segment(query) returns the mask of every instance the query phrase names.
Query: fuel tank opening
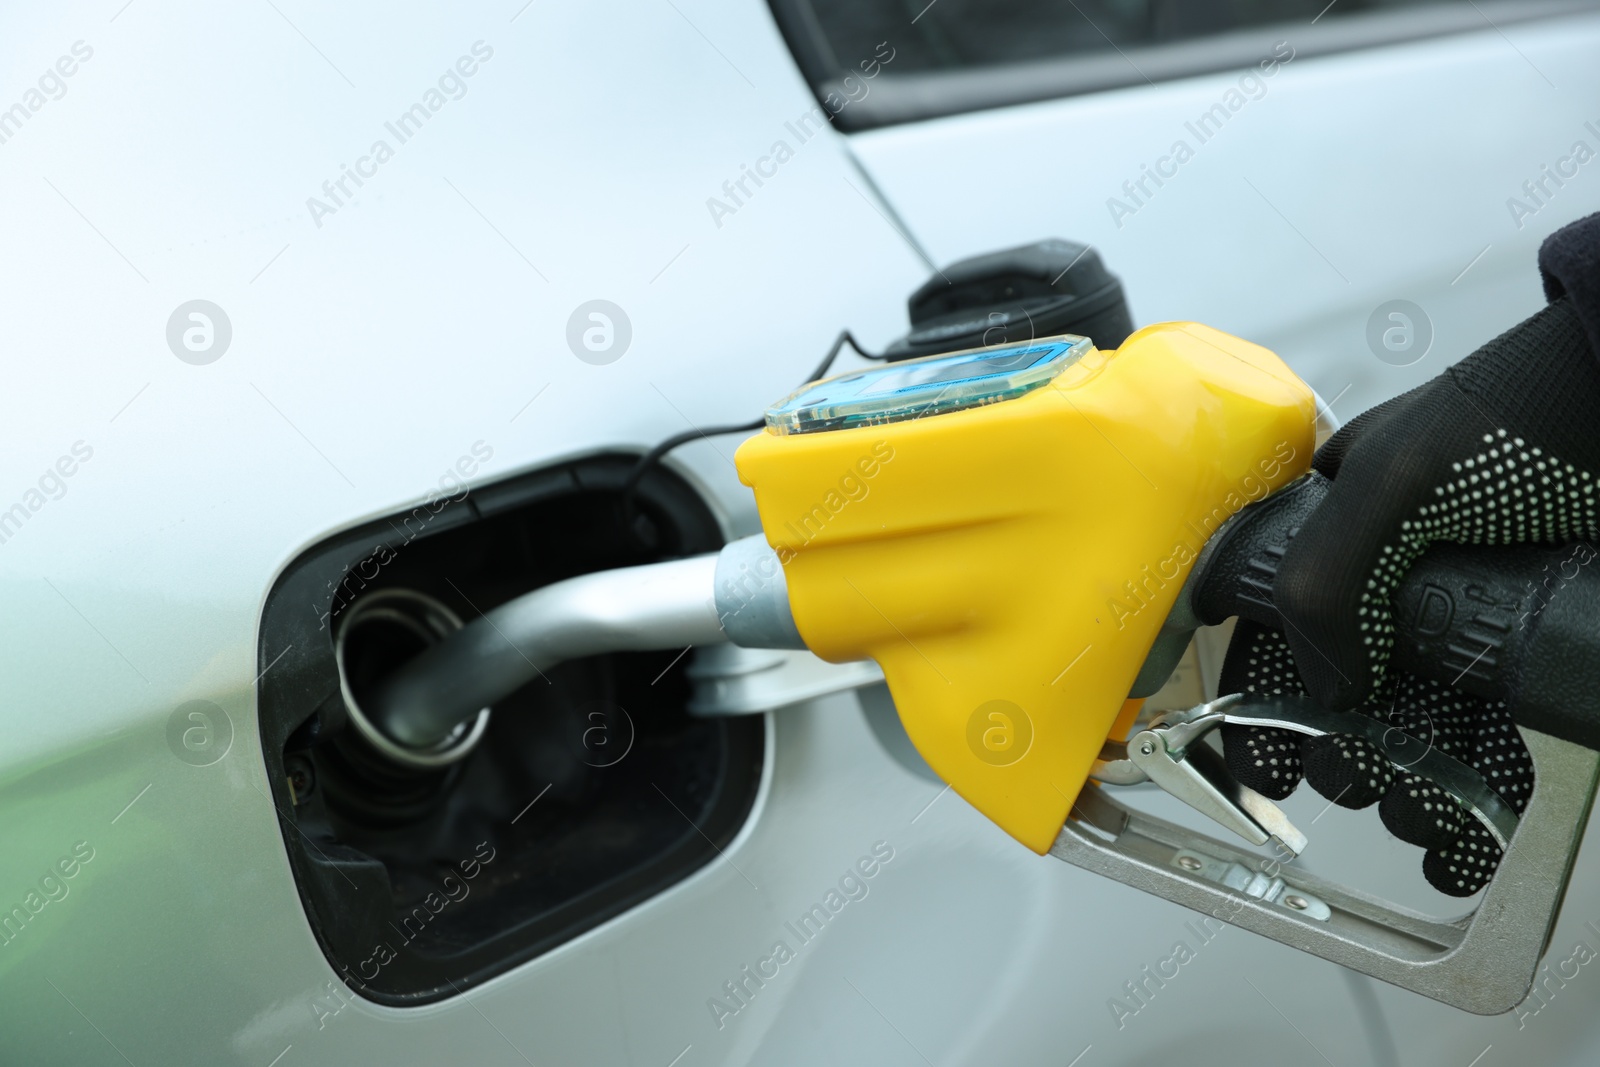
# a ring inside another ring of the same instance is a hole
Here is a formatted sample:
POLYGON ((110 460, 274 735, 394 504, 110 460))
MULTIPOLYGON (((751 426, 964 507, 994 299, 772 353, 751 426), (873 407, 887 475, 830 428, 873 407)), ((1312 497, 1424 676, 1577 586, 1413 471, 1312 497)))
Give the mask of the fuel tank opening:
POLYGON ((463 626, 461 619, 445 605, 427 594, 404 588, 390 588, 369 593, 353 604, 344 617, 335 639, 335 657, 346 714, 361 737, 382 755, 405 767, 431 770, 444 767, 465 757, 480 742, 492 713, 488 706, 458 725, 434 744, 420 748, 397 744, 375 725, 362 710, 373 690, 407 663, 463 626))

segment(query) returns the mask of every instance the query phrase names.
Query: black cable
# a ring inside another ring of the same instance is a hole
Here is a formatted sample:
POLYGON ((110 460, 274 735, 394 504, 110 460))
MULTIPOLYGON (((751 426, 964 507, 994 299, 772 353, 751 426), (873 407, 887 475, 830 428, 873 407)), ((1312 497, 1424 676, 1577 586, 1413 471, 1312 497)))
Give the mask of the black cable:
POLYGON ((840 333, 821 362, 808 378, 800 383, 802 385, 818 380, 829 370, 843 346, 847 343, 863 358, 874 361, 881 361, 887 358, 886 353, 872 353, 859 344, 847 328, 840 333))
MULTIPOLYGON (((668 437, 642 455, 623 482, 619 504, 624 525, 648 544, 653 544, 653 539, 640 530, 636 501, 638 486, 646 474, 669 452, 691 441, 732 433, 751 433, 765 427, 764 417, 751 422, 703 429, 697 427, 668 437)), ((847 342, 863 358, 876 361, 886 359, 885 354, 873 354, 860 345, 849 330, 842 330, 816 369, 799 384, 803 385, 821 379, 828 371, 847 342)))

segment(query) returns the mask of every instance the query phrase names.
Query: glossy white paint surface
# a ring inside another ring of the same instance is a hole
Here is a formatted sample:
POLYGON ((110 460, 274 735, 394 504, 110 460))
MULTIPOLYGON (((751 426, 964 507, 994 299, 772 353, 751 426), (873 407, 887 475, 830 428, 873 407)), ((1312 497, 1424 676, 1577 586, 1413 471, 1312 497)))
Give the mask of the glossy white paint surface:
MULTIPOLYGON (((797 145, 784 127, 813 103, 762 5, 504 5, 472 11, 136 2, 70 10, 13 6, 0 13, 0 106, 8 106, 79 39, 95 53, 0 151, 0 299, 4 361, 0 510, 19 500, 79 440, 94 454, 0 549, 0 879, 0 905, 16 903, 80 840, 95 856, 0 954, 0 1059, 21 1063, 634 1063, 1068 1064, 1131 1063, 1265 1045, 1295 1063, 1316 1057, 1239 979, 1249 975, 1310 1041, 1342 1063, 1365 1056, 1342 973, 1242 933, 1227 931, 1119 1033, 1105 1003, 1181 936, 1186 913, 1021 850, 969 808, 890 761, 845 696, 774 719, 769 780, 754 818, 728 856, 650 903, 462 998, 407 1012, 358 1002, 320 1023, 313 1001, 334 977, 304 919, 267 795, 254 718, 256 618, 276 572, 308 542, 424 497, 477 441, 494 449, 479 482, 604 448, 638 448, 690 425, 742 420, 798 382, 842 325, 877 345, 903 330, 903 300, 927 269, 877 209, 843 139, 827 134, 797 145), (720 1031, 705 1003, 881 840, 895 856, 832 924, 720 1031), (305 204, 480 39, 494 54, 345 207, 315 224, 305 204), (180 763, 165 741, 172 709, 197 697, 219 702, 233 720, 233 747, 208 768, 180 763), (596 297, 626 309, 634 341, 618 362, 593 367, 566 348, 567 316, 596 297), (168 315, 196 297, 226 310, 234 340, 217 362, 193 367, 166 348, 168 315), (719 229, 704 202, 782 137, 795 155, 719 229)), ((1563 88, 1554 94, 1493 34, 1295 65, 1158 199, 1116 231, 1099 203, 1224 78, 975 116, 857 138, 852 148, 938 261, 1053 234, 1094 241, 1127 283, 1138 318, 1196 317, 1278 347, 1330 398, 1351 363, 1343 415, 1438 368, 1433 356, 1404 375, 1369 366, 1357 329, 1376 300, 1405 295, 1431 310, 1439 352, 1477 342, 1536 303, 1530 260, 1538 235, 1600 199, 1591 173, 1519 235, 1499 202, 1595 112, 1594 21, 1515 29, 1517 45, 1563 88), (1242 171, 1340 267, 1346 285, 1239 182, 1242 171), (1449 280, 1487 243, 1493 248, 1453 290, 1449 280), (1014 166, 1018 143, 1041 155, 1014 166)), ((1465 1064, 1491 1041, 1537 1062, 1593 1062, 1578 990, 1529 1023, 1474 1019, 1382 989, 1407 1064, 1465 1064)), ((685 449, 683 463, 738 532, 753 521, 722 442, 685 449)), ((1331 852, 1415 862, 1367 820, 1322 820, 1331 852)), ((1600 873, 1583 863, 1558 947, 1600 912, 1600 873)))

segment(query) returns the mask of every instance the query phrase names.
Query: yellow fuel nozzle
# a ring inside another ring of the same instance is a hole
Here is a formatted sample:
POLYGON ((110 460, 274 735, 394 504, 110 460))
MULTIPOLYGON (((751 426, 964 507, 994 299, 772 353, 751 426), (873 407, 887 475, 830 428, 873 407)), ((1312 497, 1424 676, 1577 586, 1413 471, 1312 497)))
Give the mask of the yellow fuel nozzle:
POLYGON ((1100 351, 1076 336, 930 357, 847 374, 807 387, 768 411, 768 428, 743 443, 735 457, 741 479, 753 489, 766 537, 783 563, 795 624, 812 652, 832 662, 874 659, 881 666, 908 735, 932 768, 971 804, 1036 853, 1049 850, 1127 700, 1133 682, 1201 547, 1231 514, 1305 473, 1313 453, 1315 406, 1312 391, 1270 351, 1202 325, 1172 322, 1136 331, 1116 351, 1100 351))

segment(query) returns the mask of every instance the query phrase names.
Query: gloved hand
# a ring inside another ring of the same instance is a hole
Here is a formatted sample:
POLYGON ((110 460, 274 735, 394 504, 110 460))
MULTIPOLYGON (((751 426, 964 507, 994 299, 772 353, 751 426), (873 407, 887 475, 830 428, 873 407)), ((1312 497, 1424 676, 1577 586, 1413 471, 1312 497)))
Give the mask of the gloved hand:
MULTIPOLYGON (((1474 768, 1520 814, 1532 789, 1532 765, 1507 708, 1423 679, 1386 670, 1393 639, 1388 597, 1412 562, 1436 539, 1489 544, 1591 540, 1600 530, 1600 260, 1600 214, 1571 225, 1546 241, 1539 255, 1549 306, 1429 382, 1358 417, 1318 451, 1313 466, 1333 481, 1332 490, 1290 543, 1275 582, 1274 603, 1286 623, 1284 634, 1241 620, 1223 670, 1222 692, 1310 693, 1323 703, 1376 717, 1417 740, 1419 753, 1430 744, 1474 768)), ((1394 765, 1367 741, 1351 734, 1309 739, 1276 729, 1228 728, 1223 731, 1229 765, 1237 780, 1277 800, 1290 794, 1302 776, 1331 801, 1357 809, 1379 801, 1383 822, 1397 837, 1425 848, 1424 875, 1440 891, 1461 897, 1477 891, 1491 878, 1501 853, 1488 834, 1440 789, 1394 765)))
MULTIPOLYGON (((1425 878, 1442 893, 1469 897, 1492 878, 1502 852, 1480 824, 1441 788, 1393 763, 1363 736, 1333 734, 1315 738, 1272 728, 1226 726, 1222 728, 1227 764, 1235 779, 1274 800, 1288 796, 1304 777, 1321 795, 1346 808, 1363 808, 1377 802, 1383 823, 1396 837, 1425 849, 1422 866, 1425 878)), ((1520 816, 1533 786, 1533 764, 1504 703, 1487 701, 1432 681, 1396 671, 1389 674, 1369 702, 1351 713, 1375 717, 1405 735, 1419 756, 1431 746, 1473 768, 1520 816)), ((1280 632, 1242 619, 1237 624, 1221 674, 1219 691, 1294 696, 1304 692, 1288 643, 1280 632)))
POLYGON ((1360 415, 1317 452, 1314 467, 1333 480, 1332 491, 1290 544, 1279 570, 1273 597, 1306 689, 1325 706, 1348 709, 1370 699, 1384 675, 1393 639, 1388 600, 1405 571, 1433 540, 1479 543, 1564 542, 1593 538, 1600 530, 1600 254, 1600 214, 1568 227, 1545 242, 1540 259, 1551 304, 1422 386, 1360 415))

